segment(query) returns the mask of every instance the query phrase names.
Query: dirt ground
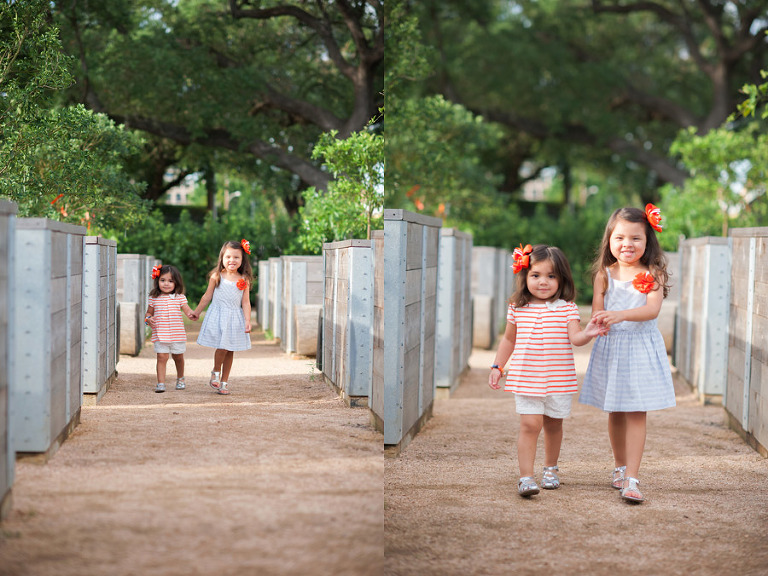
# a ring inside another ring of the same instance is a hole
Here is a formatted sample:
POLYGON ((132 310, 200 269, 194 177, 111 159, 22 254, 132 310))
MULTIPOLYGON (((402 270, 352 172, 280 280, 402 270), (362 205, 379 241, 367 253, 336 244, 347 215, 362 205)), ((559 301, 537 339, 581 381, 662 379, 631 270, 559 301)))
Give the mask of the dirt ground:
MULTIPOLYGON (((518 426, 512 394, 489 389, 486 378, 495 353, 475 350, 470 360, 471 369, 452 398, 435 402, 433 417, 399 457, 385 460, 385 574, 402 576, 531 575, 723 575, 768 575, 768 460, 761 457, 725 426, 722 407, 700 405, 690 391, 678 383, 677 408, 649 413, 647 445, 640 473, 641 487, 647 499, 642 505, 625 503, 609 484, 613 463, 607 435, 607 416, 599 410, 575 403, 572 416, 566 422, 560 466, 561 488, 524 499, 515 492, 518 475, 515 448, 518 426)), ((582 376, 588 360, 589 347, 576 349, 577 369, 582 376)), ((543 465, 543 445, 540 439, 536 467, 538 479, 543 465)))
POLYGON ((136 358, 121 356, 118 366, 119 378, 97 405, 82 407, 81 423, 46 465, 23 460, 17 463, 12 509, 0 527, 0 576, 316 575, 381 575, 383 562, 383 436, 370 426, 368 410, 348 408, 320 377, 310 358, 290 358, 260 333, 253 333, 253 350, 235 354, 230 396, 217 395, 208 385, 213 351, 194 345, 195 333, 189 333, 186 360, 187 390, 174 390, 175 370, 169 361, 169 390, 163 394, 154 393, 155 354, 149 346, 136 358))

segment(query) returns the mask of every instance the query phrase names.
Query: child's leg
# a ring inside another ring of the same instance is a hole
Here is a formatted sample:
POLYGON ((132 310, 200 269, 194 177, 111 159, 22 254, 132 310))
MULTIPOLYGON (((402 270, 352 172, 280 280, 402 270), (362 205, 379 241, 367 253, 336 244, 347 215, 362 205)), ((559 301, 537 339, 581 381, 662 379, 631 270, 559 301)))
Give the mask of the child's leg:
POLYGON ((554 418, 544 415, 543 420, 545 455, 544 466, 549 467, 556 466, 558 461, 562 443, 563 433, 563 419, 559 418, 554 418))
POLYGON ((224 382, 228 382, 231 369, 233 361, 234 351, 223 351, 227 353, 224 356, 222 364, 222 371, 221 380, 224 382))
POLYGON ((534 476, 534 464, 538 437, 543 425, 543 415, 539 414, 520 414, 520 428, 518 440, 518 460, 521 477, 534 476))
POLYGON ((226 355, 228 351, 223 349, 216 349, 214 356, 214 366, 213 371, 221 373, 222 371, 222 366, 224 362, 226 355))
POLYGON ((610 442, 614 457, 615 467, 619 467, 627 465, 627 454, 626 449, 627 443, 626 439, 627 433, 627 413, 621 412, 611 412, 608 417, 608 429, 610 442))
POLYGON ((626 416, 626 477, 637 478, 642 457, 646 438, 646 412, 628 412, 626 416))
POLYGON ((159 383, 165 383, 167 360, 168 362, 169 355, 168 353, 157 353, 157 363, 156 367, 157 381, 159 383))
POLYGON ((173 354, 172 357, 174 361, 176 368, 177 378, 183 378, 184 376, 185 362, 183 354, 173 354))

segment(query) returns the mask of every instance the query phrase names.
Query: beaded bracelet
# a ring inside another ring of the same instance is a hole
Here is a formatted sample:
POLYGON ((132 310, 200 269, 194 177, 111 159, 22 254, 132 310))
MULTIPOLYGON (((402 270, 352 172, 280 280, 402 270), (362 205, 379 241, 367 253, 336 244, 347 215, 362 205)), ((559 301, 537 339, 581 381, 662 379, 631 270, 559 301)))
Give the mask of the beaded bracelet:
POLYGON ((491 370, 496 369, 502 372, 501 368, 496 364, 493 364, 490 368, 491 370))

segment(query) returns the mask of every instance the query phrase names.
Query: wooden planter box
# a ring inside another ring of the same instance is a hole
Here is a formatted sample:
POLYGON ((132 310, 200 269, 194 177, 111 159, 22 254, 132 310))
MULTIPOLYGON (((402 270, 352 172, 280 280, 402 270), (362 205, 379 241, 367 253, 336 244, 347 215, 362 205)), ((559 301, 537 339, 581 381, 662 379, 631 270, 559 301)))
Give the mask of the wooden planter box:
POLYGON ((117 342, 117 281, 116 242, 96 236, 87 236, 84 240, 83 271, 83 290, 82 359, 84 400, 88 403, 95 403, 106 391, 116 377, 116 369, 118 349, 117 342))
POLYGON ((81 362, 82 346, 82 319, 83 251, 85 228, 44 219, 16 219, 15 258, 11 288, 15 298, 15 313, 11 333, 15 341, 15 359, 10 396, 13 447, 17 453, 42 453, 47 459, 79 422, 82 394, 81 362))
POLYGON ((435 381, 437 397, 448 397, 458 385, 461 376, 467 368, 472 346, 472 306, 470 289, 471 285, 472 236, 454 229, 442 228, 440 237, 437 309, 437 327, 435 381))
POLYGON ((372 385, 373 355, 374 286, 373 257, 370 240, 348 240, 324 245, 323 252, 325 276, 323 307, 322 369, 325 379, 350 406, 369 406, 372 385))

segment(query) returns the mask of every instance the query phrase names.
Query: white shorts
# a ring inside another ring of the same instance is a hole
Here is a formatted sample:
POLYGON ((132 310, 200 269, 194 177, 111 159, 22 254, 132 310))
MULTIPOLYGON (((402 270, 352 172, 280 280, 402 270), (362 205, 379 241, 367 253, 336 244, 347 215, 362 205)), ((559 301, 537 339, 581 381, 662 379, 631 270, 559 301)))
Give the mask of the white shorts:
POLYGON ((515 394, 516 414, 542 414, 553 418, 562 419, 568 417, 571 412, 571 405, 574 394, 561 394, 537 396, 515 394))
POLYGON ((160 353, 183 354, 186 350, 186 342, 153 342, 155 352, 160 353))

